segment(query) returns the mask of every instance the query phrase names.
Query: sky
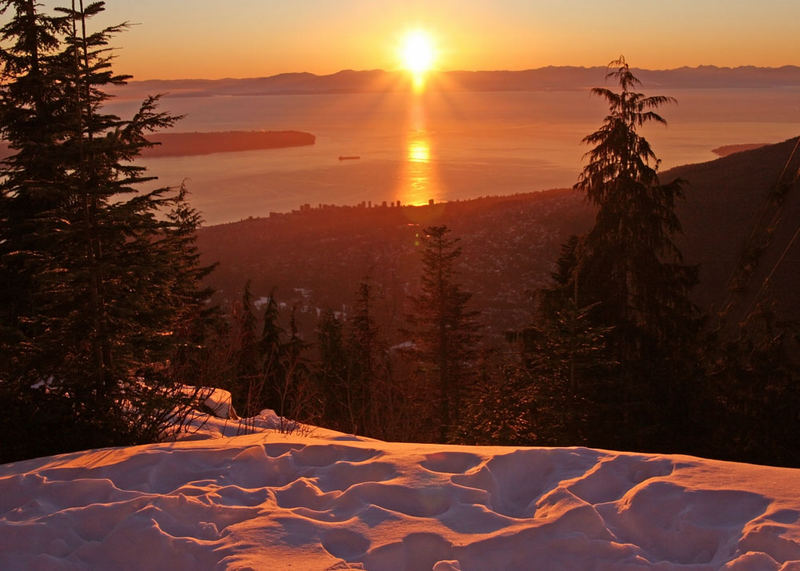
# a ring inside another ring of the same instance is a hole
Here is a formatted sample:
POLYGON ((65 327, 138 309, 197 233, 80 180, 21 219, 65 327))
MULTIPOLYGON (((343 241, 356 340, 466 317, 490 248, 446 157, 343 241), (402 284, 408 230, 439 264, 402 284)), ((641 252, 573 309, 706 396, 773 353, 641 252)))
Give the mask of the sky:
MULTIPOLYGON (((101 22, 108 25, 126 21, 134 25, 115 42, 119 49, 116 70, 134 75, 136 79, 258 77, 287 72, 333 73, 342 69, 399 69, 398 46, 407 30, 422 28, 432 36, 437 52, 436 68, 442 70, 520 70, 552 65, 601 66, 623 53, 634 67, 657 69, 703 65, 733 66, 748 65, 767 66, 800 65, 800 0, 668 0, 438 0, 434 2, 415 0, 238 0, 232 3, 207 0, 109 0, 101 22)), ((67 0, 44 0, 45 6, 65 4, 67 0)))

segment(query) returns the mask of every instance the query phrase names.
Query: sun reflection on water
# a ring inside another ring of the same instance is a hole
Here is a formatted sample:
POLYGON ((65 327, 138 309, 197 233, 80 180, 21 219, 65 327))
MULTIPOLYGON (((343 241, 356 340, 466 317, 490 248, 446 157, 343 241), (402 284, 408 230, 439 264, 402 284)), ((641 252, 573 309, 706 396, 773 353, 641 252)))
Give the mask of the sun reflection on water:
POLYGON ((432 200, 438 199, 440 195, 436 173, 436 150, 427 127, 426 108, 426 98, 417 93, 411 93, 408 100, 407 116, 403 146, 404 157, 401 154, 402 171, 396 196, 402 204, 417 206, 427 204, 432 200))
POLYGON ((415 132, 410 134, 406 144, 406 151, 405 172, 402 178, 402 186, 398 194, 403 204, 412 205, 419 205, 426 204, 437 195, 435 180, 431 158, 431 146, 429 140, 424 132, 415 132))
POLYGON ((430 160, 430 146, 428 141, 421 138, 409 140, 408 147, 408 161, 412 163, 428 163, 430 160))

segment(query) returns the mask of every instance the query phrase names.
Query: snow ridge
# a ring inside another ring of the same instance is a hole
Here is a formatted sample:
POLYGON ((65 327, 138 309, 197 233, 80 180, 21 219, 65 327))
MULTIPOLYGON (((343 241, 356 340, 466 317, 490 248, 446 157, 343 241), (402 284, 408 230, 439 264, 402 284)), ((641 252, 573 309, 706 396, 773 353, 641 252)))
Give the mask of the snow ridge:
POLYGON ((574 448, 562 449, 448 446, 382 442, 318 429, 311 435, 285 435, 270 430, 242 436, 75 453, 0 466, 0 569, 217 569, 434 569, 438 571, 481 569, 800 569, 800 470, 727 463, 683 456, 663 456, 574 448))

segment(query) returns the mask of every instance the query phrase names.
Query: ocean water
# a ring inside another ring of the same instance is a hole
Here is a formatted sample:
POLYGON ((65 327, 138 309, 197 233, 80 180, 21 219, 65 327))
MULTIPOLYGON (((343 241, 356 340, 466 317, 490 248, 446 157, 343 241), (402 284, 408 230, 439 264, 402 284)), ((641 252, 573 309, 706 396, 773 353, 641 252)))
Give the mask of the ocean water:
MULTIPOLYGON (((398 202, 411 204, 568 187, 575 183, 587 148, 580 140, 599 126, 606 112, 605 104, 587 91, 391 93, 192 97, 164 97, 162 109, 185 116, 174 131, 265 130, 300 130, 316 134, 316 144, 312 146, 183 157, 149 159, 142 161, 163 185, 187 184, 193 205, 202 211, 206 224, 216 224, 295 209, 302 205, 398 202), (341 155, 360 156, 357 160, 338 160, 341 155)), ((690 89, 662 92, 653 87, 652 92, 675 96, 679 103, 660 109, 669 125, 651 125, 643 130, 661 161, 661 171, 673 166, 716 159, 711 149, 728 144, 777 142, 800 134, 800 89, 690 89)), ((126 117, 136 104, 122 100, 111 104, 111 110, 126 117)))

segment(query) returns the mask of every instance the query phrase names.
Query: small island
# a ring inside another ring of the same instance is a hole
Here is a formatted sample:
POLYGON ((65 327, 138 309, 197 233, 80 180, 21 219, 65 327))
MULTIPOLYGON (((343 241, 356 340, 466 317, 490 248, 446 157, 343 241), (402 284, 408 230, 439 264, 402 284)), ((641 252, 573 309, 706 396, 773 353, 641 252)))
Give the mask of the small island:
POLYGON ((155 133, 148 140, 158 144, 143 151, 142 156, 147 157, 171 157, 201 155, 225 152, 236 152, 252 150, 280 148, 311 145, 315 144, 315 136, 309 133, 297 131, 226 131, 218 132, 155 133))

